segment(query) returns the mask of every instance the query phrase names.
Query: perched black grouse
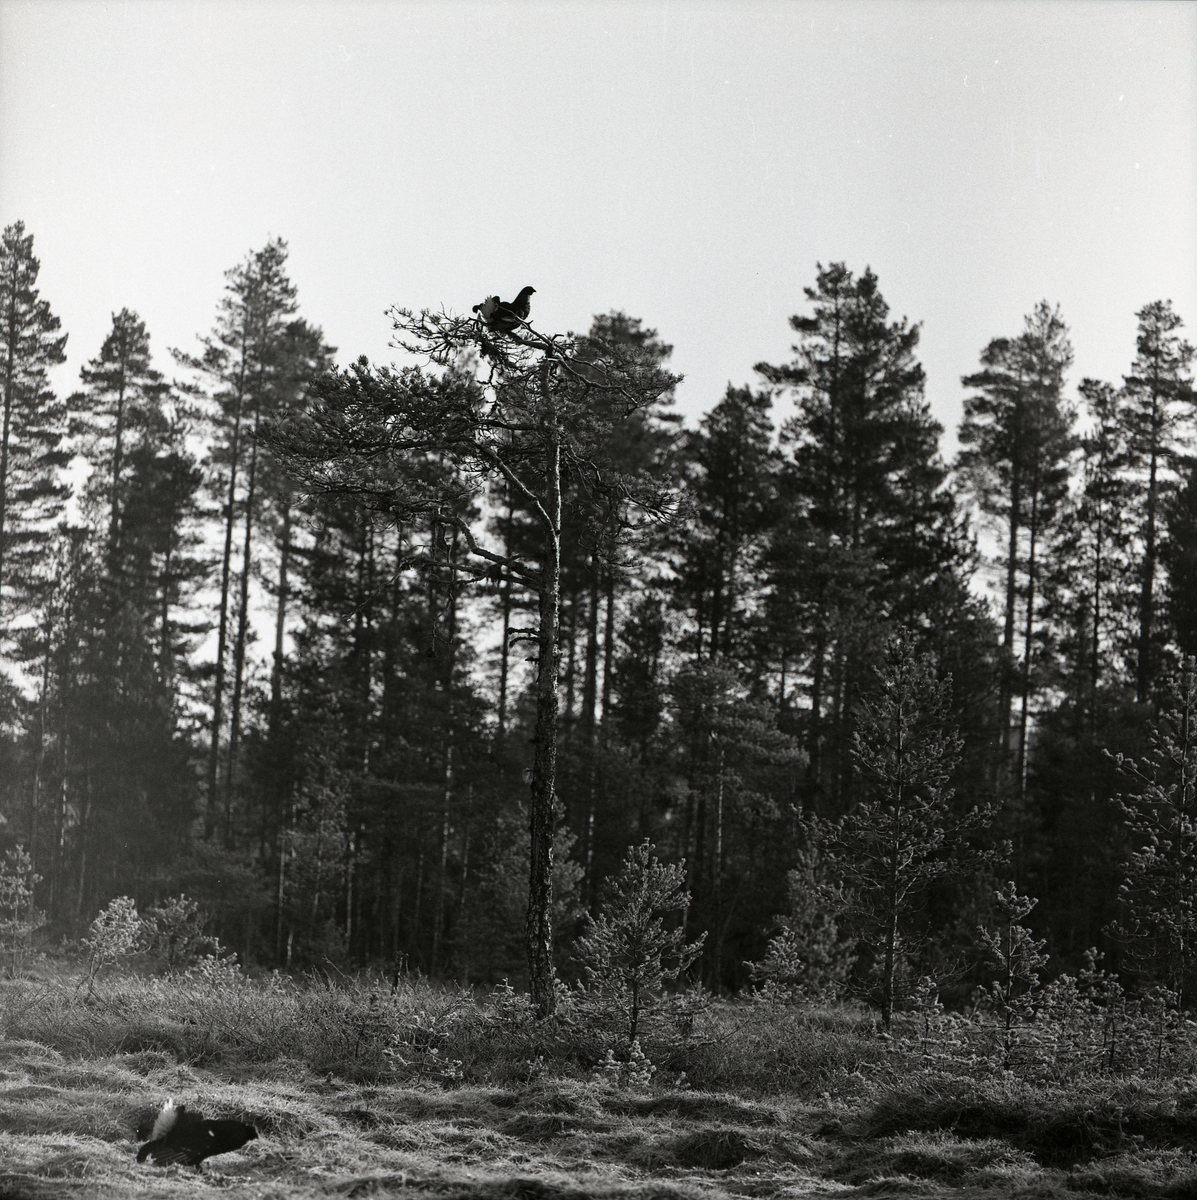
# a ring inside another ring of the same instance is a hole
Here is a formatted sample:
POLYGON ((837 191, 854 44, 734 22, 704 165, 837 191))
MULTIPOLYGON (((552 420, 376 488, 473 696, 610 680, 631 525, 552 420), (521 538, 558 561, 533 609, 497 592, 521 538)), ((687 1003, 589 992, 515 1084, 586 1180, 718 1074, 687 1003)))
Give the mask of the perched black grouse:
POLYGON ((501 301, 498 296, 490 296, 472 309, 491 331, 498 333, 508 333, 515 329, 528 318, 530 311, 530 296, 535 293, 535 288, 528 286, 523 288, 515 299, 509 302, 501 301))
POLYGON ((150 1156, 158 1166, 174 1164, 190 1165, 200 1169, 205 1158, 239 1149, 259 1136, 254 1126, 231 1120, 205 1120, 200 1113, 188 1112, 185 1105, 176 1106, 169 1098, 157 1115, 147 1136, 144 1126, 138 1126, 137 1137, 148 1136, 149 1140, 138 1150, 137 1161, 142 1164, 150 1156))

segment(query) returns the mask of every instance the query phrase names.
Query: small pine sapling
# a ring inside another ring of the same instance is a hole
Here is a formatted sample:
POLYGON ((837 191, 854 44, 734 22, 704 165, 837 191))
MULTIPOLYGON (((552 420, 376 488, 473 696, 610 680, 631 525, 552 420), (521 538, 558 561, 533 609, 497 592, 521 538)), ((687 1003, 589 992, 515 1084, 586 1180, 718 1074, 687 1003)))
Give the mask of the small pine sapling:
POLYGON ((852 896, 852 912, 864 943, 874 951, 874 971, 883 1026, 889 1031, 900 982, 908 967, 908 918, 926 889, 964 875, 980 856, 968 854, 970 834, 990 823, 990 811, 976 808, 961 816, 953 808, 949 781, 959 761, 962 742, 949 718, 951 679, 938 679, 933 657, 915 652, 908 635, 892 638, 877 674, 877 686, 859 701, 852 754, 864 787, 862 796, 826 840, 827 853, 852 896))
POLYGON ((1038 903, 1037 899, 1019 894, 1015 882, 1006 883, 994 893, 994 902, 999 924, 995 932, 978 925, 978 937, 983 950, 996 975, 989 985, 988 1000, 998 1019, 1001 1041, 1003 1069, 1008 1069, 1017 1041, 1016 1027, 1031 1022, 1042 988, 1038 971, 1050 960, 1043 950, 1045 939, 1036 940, 1029 929, 1019 923, 1038 903))
POLYGON ((635 1044, 641 1015, 665 983, 674 980, 696 960, 705 940, 705 932, 693 943, 685 944, 683 928, 665 929, 663 917, 684 911, 691 900, 685 886, 685 863, 663 864, 653 855, 654 846, 647 840, 638 846, 629 847, 619 874, 606 880, 598 918, 593 918, 578 944, 577 955, 594 990, 612 998, 628 1018, 628 1045, 635 1044))
POLYGON ((190 965, 205 948, 210 948, 213 940, 206 937, 203 931, 208 916, 200 910, 198 903, 181 893, 148 910, 144 922, 151 950, 163 963, 169 973, 190 965))
POLYGON ((940 1028, 944 1015, 945 1007, 940 997, 939 984, 933 976, 923 975, 912 988, 911 997, 912 1007, 918 1018, 921 1045, 920 1051, 925 1066, 931 1061, 933 1044, 938 1047, 940 1028))
POLYGON ((113 899, 98 915, 89 926, 89 936, 82 940, 88 954, 88 967, 85 981, 88 988, 88 997, 92 994, 96 977, 103 967, 114 964, 136 952, 142 939, 143 923, 131 898, 124 896, 113 899))
POLYGON ((787 873, 788 912, 773 917, 777 932, 770 939, 763 960, 746 964, 754 981, 762 986, 758 995, 765 1000, 793 1001, 802 998, 835 998, 843 988, 855 962, 854 942, 845 938, 838 924, 850 905, 841 884, 832 882, 822 847, 824 823, 813 817, 801 824, 805 845, 796 852, 797 865, 787 873))
POLYGON ((19 971, 32 933, 43 921, 34 906, 34 888, 42 878, 33 871, 32 857, 21 844, 5 853, 4 859, 0 866, 0 949, 6 954, 10 973, 15 977, 19 971))
POLYGON ((1116 974, 1105 970, 1102 964, 1105 957, 1092 946, 1084 955, 1085 966, 1078 978, 1078 986, 1090 1006, 1101 1019, 1101 1059, 1107 1070, 1113 1073, 1117 1065, 1122 1032, 1127 1020, 1126 1008, 1127 1004, 1126 993, 1116 974))

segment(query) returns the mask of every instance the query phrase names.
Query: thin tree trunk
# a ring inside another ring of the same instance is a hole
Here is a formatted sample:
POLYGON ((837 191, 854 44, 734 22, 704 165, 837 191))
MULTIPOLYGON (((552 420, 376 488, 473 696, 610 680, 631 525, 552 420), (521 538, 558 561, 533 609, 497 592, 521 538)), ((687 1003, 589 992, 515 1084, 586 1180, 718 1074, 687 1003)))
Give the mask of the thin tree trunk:
POLYGON ((115 573, 120 529, 120 512, 119 491, 120 473, 123 463, 123 442, 125 399, 125 364, 122 358, 117 401, 116 418, 114 434, 110 511, 109 544, 108 548, 110 572, 115 573))
POLYGON ((722 953, 724 936, 723 909, 724 808, 725 792, 724 760, 725 756, 724 746, 720 740, 718 755, 718 771, 716 805, 716 822, 714 856, 714 885, 715 919, 718 934, 715 947, 714 962, 714 975, 716 991, 722 991, 722 953))
POLYGON ((597 752, 596 725, 598 651, 598 611, 600 596, 600 561, 597 555, 591 555, 591 578, 588 599, 582 715, 582 721, 586 742, 587 786, 585 827, 584 904, 589 910, 594 898, 594 837, 596 821, 598 756, 597 752))
POLYGON ((562 720, 564 727, 564 739, 567 746, 572 746, 577 719, 575 711, 575 692, 577 645, 578 607, 578 594, 576 589, 570 593, 569 614, 566 633, 567 647, 565 674, 565 699, 562 720))
POLYGON ((1097 519, 1093 592, 1093 605, 1090 696, 1090 732, 1092 737, 1096 733, 1097 719, 1098 691, 1100 680, 1100 653, 1102 558, 1104 545, 1104 527, 1105 513, 1104 506, 1099 498, 1097 506, 1097 519))
POLYGON ((453 791, 453 745, 451 739, 446 748, 442 794, 442 805, 437 898, 434 919, 433 935, 429 974, 434 976, 438 967, 443 925, 445 919, 448 853, 451 830, 451 807, 453 791))
POLYGON ((603 680, 601 694, 601 705, 600 728, 602 747, 605 750, 607 734, 609 727, 608 720, 614 676, 615 590, 614 537, 609 534, 609 560, 604 569, 604 600, 605 606, 603 648, 603 680))
POLYGON ((597 554, 592 554, 590 563, 591 575, 587 601, 586 624, 586 638, 581 712, 580 719, 588 741, 592 743, 596 724, 596 714, 598 698, 597 678, 598 670, 598 615, 600 596, 601 561, 597 554))
POLYGON ((410 929, 409 943, 420 961, 424 961, 419 946, 425 858, 425 848, 423 842, 424 832, 422 828, 419 832, 420 838, 415 889, 415 898, 410 929))
POLYGON ((43 645, 43 666, 38 711, 38 745, 34 768, 30 815, 29 850, 35 861, 37 854, 38 818, 40 806, 40 786, 46 751, 46 737, 48 718, 50 665, 53 619, 52 602, 48 604, 43 645))
POLYGON ((283 932, 285 905, 286 867, 289 844, 289 812, 287 818, 280 822, 278 837, 276 895, 276 922, 275 955, 276 962, 282 959, 283 932))
POLYGON ((279 735, 282 713, 282 688, 284 653, 285 625, 289 598, 289 563, 291 548, 292 517, 290 492, 286 491, 282 499, 283 518, 280 540, 275 621, 275 632, 271 679, 270 736, 272 745, 279 735))
POLYGON ((240 452, 240 440, 245 391, 246 351, 247 333, 243 327, 241 356, 230 458, 222 558, 217 647, 207 785, 207 810, 205 816, 205 838, 210 839, 214 833, 217 807, 217 785, 220 735, 223 716, 223 700, 227 643, 227 625, 233 536, 235 525, 235 505, 236 483, 240 452))
POLYGON ((1158 399, 1153 391, 1152 404, 1152 440, 1150 456, 1145 550, 1140 602, 1139 660, 1137 674, 1137 701, 1144 704, 1149 698, 1152 680, 1152 641, 1154 621, 1154 581, 1156 569, 1156 557, 1158 485, 1159 437, 1158 399))
POLYGON ((358 845, 357 830, 351 830, 348 837, 345 879, 345 923, 344 927, 345 945, 347 952, 351 949, 354 926, 353 917, 354 883, 357 851, 358 845))
POLYGON ((166 696, 173 702, 173 651, 170 632, 170 606, 175 546, 177 512, 173 506, 167 516, 166 538, 160 582, 160 604, 159 621, 160 627, 159 672, 162 687, 166 696))
POLYGON ((12 288, 5 298, 6 304, 5 321, 6 355, 3 397, 3 415, 0 427, 0 597, 2 593, 5 563, 9 457, 14 393, 14 369, 19 341, 16 313, 17 276, 14 270, 12 288))
POLYGON ((555 787, 558 711, 558 683, 561 549, 560 544, 561 512, 560 435, 557 415, 549 386, 549 363, 546 358, 540 369, 546 439, 544 511, 548 521, 543 533, 543 564, 539 600, 536 728, 529 811, 530 866, 526 937, 531 999, 541 1018, 553 1015, 556 1005, 552 931, 552 849, 555 820, 555 787))
POLYGON ((313 885, 310 924, 314 934, 321 899, 322 881, 324 832, 325 816, 325 788, 320 791, 320 800, 318 805, 314 880, 313 885))
MULTIPOLYGON (((506 730, 509 663, 509 648, 510 622, 512 606, 511 593, 511 570, 505 570, 502 577, 501 594, 502 629, 500 651, 500 670, 497 724, 498 741, 502 744, 506 730)), ((504 555, 510 557, 513 513, 511 502, 508 503, 504 531, 504 555)))
POLYGON ((451 814, 454 786, 454 701, 453 680, 455 665, 457 618, 455 572, 458 532, 454 527, 449 554, 449 581, 447 603, 447 654, 442 686, 447 701, 442 798, 442 814, 437 896, 429 971, 431 976, 438 968, 446 910, 447 875, 449 842, 451 831, 451 814))
POLYGON ((812 670, 810 722, 808 738, 809 777, 811 782, 814 811, 818 814, 819 806, 818 801, 822 786, 821 727, 825 680, 826 637, 823 622, 823 614, 820 613, 815 636, 812 670))
POLYGON ((1017 769, 1020 798, 1025 801, 1027 790, 1029 758, 1027 742, 1029 725, 1029 699, 1034 627, 1034 611, 1036 595, 1036 557, 1039 515, 1039 482, 1036 476, 1033 488, 1029 534, 1027 597, 1024 633, 1024 651, 1021 681, 1021 696, 1017 769))
MULTIPOLYGON (((470 861, 471 829, 473 810, 473 784, 467 784, 465 812, 463 821, 460 878, 456 909, 459 923, 465 908, 468 877, 470 861)), ((468 962, 463 955, 461 966, 461 983, 463 987, 468 986, 469 978, 469 969, 468 962)))
POLYGON ((248 592, 252 562, 251 553, 259 441, 260 401, 258 396, 255 406, 247 485, 243 553, 236 637, 234 648, 234 673, 230 733, 225 784, 225 841, 227 846, 232 847, 232 820, 236 775, 236 760, 238 755, 248 618, 248 592))
POLYGON ((1006 569, 1005 606, 1003 636, 1004 661, 1002 666, 999 699, 999 722, 1003 769, 1003 774, 1008 769, 1013 701, 1011 675, 1014 659, 1015 616, 1017 600, 1018 537, 1021 524, 1022 487, 1020 452, 1016 450, 1012 468, 1008 543, 1006 569))
POLYGON ((81 925, 86 890, 90 820, 92 811, 93 796, 91 766, 91 744, 94 731, 88 728, 88 744, 85 756, 84 785, 84 803, 79 826, 80 858, 75 909, 76 926, 81 925))

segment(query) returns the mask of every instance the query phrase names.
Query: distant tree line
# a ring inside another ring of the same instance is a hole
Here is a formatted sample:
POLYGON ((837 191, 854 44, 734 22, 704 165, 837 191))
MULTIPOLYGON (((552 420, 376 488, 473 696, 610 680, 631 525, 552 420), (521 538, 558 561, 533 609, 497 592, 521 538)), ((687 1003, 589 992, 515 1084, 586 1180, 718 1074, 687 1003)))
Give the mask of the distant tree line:
POLYGON ((975 928, 1025 914, 1056 965, 1076 970, 1094 945, 1130 977, 1150 975, 1143 936, 1188 937, 1157 921, 1170 875, 1149 854, 1167 820, 1185 857, 1190 733, 1172 725, 1186 656, 1197 653, 1197 481, 1191 348, 1168 301, 1139 310, 1136 352, 1122 381, 1067 381, 1073 355, 1062 313, 1045 302, 983 350, 965 379, 959 457, 949 464, 925 396, 917 325, 893 319, 873 272, 818 266, 788 363, 756 365, 757 384, 729 389, 693 429, 672 412, 671 348, 639 318, 608 312, 581 338, 470 339, 475 321, 394 313, 398 335, 434 355, 430 367, 335 369, 333 348, 300 312, 281 239, 229 270, 209 331, 159 370, 141 317, 124 308, 65 398, 49 385, 67 339, 39 287, 32 237, 19 222, 4 229, 0 258, 3 413, 0 434, 0 846, 28 883, 9 889, 46 915, 42 938, 79 937, 110 899, 127 894, 145 909, 183 893, 210 915, 212 932, 250 964, 373 964, 470 982, 528 979, 528 878, 541 872, 556 936, 543 944, 566 976, 580 974, 572 953, 633 844, 686 868, 677 940, 696 947, 690 973, 712 989, 734 990, 800 964, 895 1003, 905 979, 934 971, 967 987, 979 966, 975 928), (339 439, 352 451, 352 470, 304 452, 339 439), (558 463, 555 492, 528 484, 549 451, 558 463), (556 572, 555 616, 544 607, 549 566, 556 572))

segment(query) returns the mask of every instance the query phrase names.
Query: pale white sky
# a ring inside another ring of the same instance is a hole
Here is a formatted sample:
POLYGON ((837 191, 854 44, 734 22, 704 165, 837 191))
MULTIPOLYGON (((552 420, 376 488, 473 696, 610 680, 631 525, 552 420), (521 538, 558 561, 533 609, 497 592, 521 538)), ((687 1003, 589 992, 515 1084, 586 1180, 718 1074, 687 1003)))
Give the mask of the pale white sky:
POLYGON ((42 262, 41 288, 71 336, 60 386, 74 388, 81 363, 96 354, 115 310, 128 305, 147 320, 160 367, 170 373, 167 346, 190 348, 211 325, 225 271, 277 234, 287 238, 303 314, 322 327, 342 358, 388 359, 387 306, 468 308, 487 293, 534 285, 533 321, 544 330, 586 329, 592 314, 617 307, 642 318, 675 346, 682 410, 694 417, 751 376, 754 362, 786 360, 792 339, 785 318, 800 310, 817 261, 873 267, 894 313, 922 322, 929 399, 950 431, 960 418, 960 380, 991 336, 1014 333, 1039 298, 1061 303, 1077 351, 1072 385, 1085 374, 1117 380, 1132 357, 1136 308, 1170 297, 1197 341, 1197 4, 1144 2, 910 3, 380 3, 110 3, 0 0, 0 225, 24 219, 42 262))

